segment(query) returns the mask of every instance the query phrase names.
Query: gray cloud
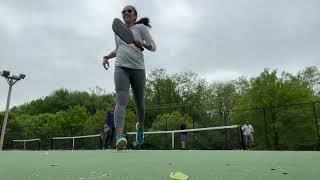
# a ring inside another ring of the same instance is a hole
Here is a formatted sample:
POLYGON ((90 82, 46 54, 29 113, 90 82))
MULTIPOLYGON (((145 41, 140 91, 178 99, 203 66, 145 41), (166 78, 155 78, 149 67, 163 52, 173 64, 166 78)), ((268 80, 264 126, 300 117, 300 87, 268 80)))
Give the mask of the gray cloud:
MULTIPOLYGON (((62 88, 86 90, 97 85, 110 91, 114 90, 113 79, 113 66, 107 73, 101 66, 101 57, 114 48, 113 34, 110 27, 113 17, 120 17, 120 11, 126 4, 131 4, 137 7, 140 17, 149 16, 153 27, 151 32, 157 44, 157 53, 145 52, 147 71, 159 67, 165 68, 171 73, 191 70, 210 80, 217 80, 222 81, 234 79, 241 75, 252 76, 260 72, 266 67, 274 68, 291 72, 295 72, 306 66, 313 65, 319 66, 320 16, 318 9, 320 2, 314 0, 298 1, 280 0, 261 1, 241 1, 231 0, 221 1, 211 0, 189 1, 182 0, 162 1, 111 1, 95 0, 91 1, 79 0, 62 1, 56 0, 39 1, 35 0, 24 1, 12 0, 3 0, 0 4, 0 10, 3 14, 0 18, 0 70, 8 69, 17 73, 23 72, 27 75, 27 79, 18 83, 14 89, 12 101, 13 105, 24 103, 36 98, 47 95, 55 89, 62 88)), ((7 92, 7 86, 5 80, 0 80, 0 110, 4 109, 7 92)))

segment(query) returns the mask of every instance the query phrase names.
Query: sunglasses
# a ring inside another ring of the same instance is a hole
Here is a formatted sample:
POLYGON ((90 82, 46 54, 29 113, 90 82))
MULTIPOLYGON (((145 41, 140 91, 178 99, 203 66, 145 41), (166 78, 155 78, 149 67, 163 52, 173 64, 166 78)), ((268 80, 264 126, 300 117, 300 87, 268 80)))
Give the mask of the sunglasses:
POLYGON ((131 13, 134 11, 131 9, 126 9, 128 10, 123 10, 122 13, 123 14, 127 13, 125 12, 131 13))

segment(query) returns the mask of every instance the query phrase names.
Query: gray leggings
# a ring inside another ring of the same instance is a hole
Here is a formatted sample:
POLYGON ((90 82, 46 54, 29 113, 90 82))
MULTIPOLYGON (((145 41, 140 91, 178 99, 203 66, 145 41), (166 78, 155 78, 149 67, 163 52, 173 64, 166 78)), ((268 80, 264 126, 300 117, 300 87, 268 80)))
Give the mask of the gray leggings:
POLYGON ((115 128, 124 128, 126 107, 128 103, 129 92, 130 84, 131 86, 134 97, 136 108, 137 121, 143 123, 145 118, 145 108, 144 97, 146 77, 144 69, 134 69, 116 66, 114 73, 114 78, 117 102, 114 113, 115 128))

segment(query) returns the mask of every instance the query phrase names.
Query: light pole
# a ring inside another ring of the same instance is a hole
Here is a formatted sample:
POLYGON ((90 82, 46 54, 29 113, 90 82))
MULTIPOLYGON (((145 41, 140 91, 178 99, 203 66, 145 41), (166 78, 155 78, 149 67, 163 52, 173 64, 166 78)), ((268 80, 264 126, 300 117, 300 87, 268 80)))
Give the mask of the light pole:
POLYGON ((25 75, 23 74, 19 74, 19 76, 13 75, 10 76, 10 71, 1 71, 1 76, 3 76, 7 81, 9 85, 9 89, 7 99, 6 105, 6 109, 4 119, 3 121, 1 134, 0 141, 0 150, 4 149, 3 148, 3 144, 4 142, 5 133, 7 122, 9 111, 9 107, 11 95, 12 87, 16 82, 20 80, 25 78, 25 75))

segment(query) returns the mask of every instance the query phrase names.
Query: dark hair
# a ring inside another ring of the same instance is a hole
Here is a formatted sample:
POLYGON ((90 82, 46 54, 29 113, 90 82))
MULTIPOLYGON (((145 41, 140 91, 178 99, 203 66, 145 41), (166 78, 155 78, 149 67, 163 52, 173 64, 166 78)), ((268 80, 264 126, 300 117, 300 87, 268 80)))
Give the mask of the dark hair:
MULTIPOLYGON (((137 24, 143 24, 148 27, 151 28, 150 21, 151 20, 147 17, 144 17, 139 20, 134 23, 137 24)), ((135 15, 138 16, 138 14, 136 8, 134 6, 130 5, 129 7, 131 7, 134 11, 135 15)))
POLYGON ((138 24, 143 24, 150 28, 151 28, 150 21, 148 17, 144 17, 139 20, 134 23, 138 24))

